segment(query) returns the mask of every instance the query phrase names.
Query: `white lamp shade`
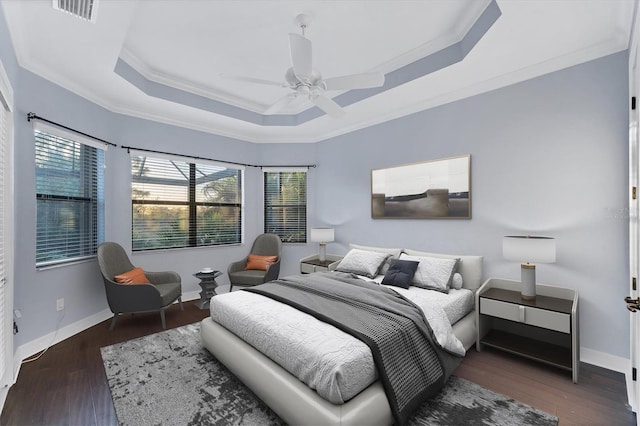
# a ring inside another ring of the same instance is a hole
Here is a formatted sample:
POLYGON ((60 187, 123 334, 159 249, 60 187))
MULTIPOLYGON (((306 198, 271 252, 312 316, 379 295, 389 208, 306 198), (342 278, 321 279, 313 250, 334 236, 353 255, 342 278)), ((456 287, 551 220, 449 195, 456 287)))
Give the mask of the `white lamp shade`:
POLYGON ((553 237, 530 236, 505 236, 503 239, 503 257, 508 260, 529 263, 554 263, 556 260, 556 241, 553 237))
POLYGON ((313 242, 321 242, 325 243, 334 241, 334 228, 312 228, 310 231, 310 240, 313 242))

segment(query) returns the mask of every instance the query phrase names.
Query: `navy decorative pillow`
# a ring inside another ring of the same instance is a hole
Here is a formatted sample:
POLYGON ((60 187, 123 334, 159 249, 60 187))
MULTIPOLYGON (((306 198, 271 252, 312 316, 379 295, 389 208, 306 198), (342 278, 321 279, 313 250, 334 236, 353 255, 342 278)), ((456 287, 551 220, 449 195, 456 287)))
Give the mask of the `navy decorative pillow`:
POLYGON ((418 261, 392 259, 389 268, 382 281, 382 284, 400 287, 408 289, 411 284, 419 263, 418 261))

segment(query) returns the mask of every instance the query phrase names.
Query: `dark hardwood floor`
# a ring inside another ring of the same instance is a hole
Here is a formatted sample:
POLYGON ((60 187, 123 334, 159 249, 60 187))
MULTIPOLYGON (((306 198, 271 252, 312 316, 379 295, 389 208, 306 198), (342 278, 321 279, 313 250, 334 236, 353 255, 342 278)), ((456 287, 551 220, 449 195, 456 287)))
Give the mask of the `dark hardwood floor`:
MULTIPOLYGON (((0 425, 68 425, 97 426, 118 425, 100 353, 100 347, 106 346, 162 331, 160 316, 157 312, 120 316, 113 332, 109 330, 110 320, 105 321, 51 347, 39 360, 22 365, 17 382, 9 391, 0 419, 0 425)), ((208 315, 208 310, 201 310, 192 301, 184 303, 184 312, 175 304, 166 311, 167 328, 173 328, 199 321, 208 315)))
POLYGON ((574 385, 570 372, 542 364, 493 349, 488 348, 479 353, 474 349, 469 350, 463 361, 453 374, 481 385, 486 388, 510 397, 558 417, 560 426, 571 425, 636 425, 636 417, 628 405, 625 379, 623 374, 581 362, 578 383, 574 385))
MULTIPOLYGON (((108 331, 109 321, 105 321, 50 348, 41 359, 22 366, 17 383, 10 389, 0 419, 0 425, 116 425, 117 421, 99 351, 101 347, 162 331, 159 314, 152 313, 121 317, 114 331, 108 331)), ((560 426, 574 424, 635 425, 635 416, 627 404, 624 375, 582 363, 578 385, 572 383, 570 373, 493 350, 477 352, 472 348, 454 374, 555 415, 560 418, 560 426)), ((209 311, 198 309, 193 302, 186 302, 184 313, 175 305, 167 311, 167 328, 173 328, 198 321, 206 317, 209 311)))

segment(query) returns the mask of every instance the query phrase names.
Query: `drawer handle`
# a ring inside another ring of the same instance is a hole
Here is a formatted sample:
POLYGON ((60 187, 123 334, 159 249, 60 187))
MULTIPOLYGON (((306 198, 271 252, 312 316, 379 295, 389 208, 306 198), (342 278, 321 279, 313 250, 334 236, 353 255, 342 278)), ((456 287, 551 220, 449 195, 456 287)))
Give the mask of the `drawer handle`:
POLYGON ((525 306, 523 306, 519 305, 519 321, 521 322, 525 322, 525 306))

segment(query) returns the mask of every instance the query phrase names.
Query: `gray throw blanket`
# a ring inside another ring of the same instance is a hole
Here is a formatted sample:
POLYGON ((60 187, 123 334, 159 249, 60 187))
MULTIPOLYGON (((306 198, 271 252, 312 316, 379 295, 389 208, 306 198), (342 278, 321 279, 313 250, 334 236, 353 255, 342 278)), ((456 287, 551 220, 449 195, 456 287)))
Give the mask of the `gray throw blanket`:
POLYGON ((289 305, 332 325, 361 340, 370 347, 378 372, 397 424, 403 424, 420 404, 437 393, 451 373, 459 363, 461 358, 441 348, 437 342, 429 325, 420 308, 397 293, 375 283, 362 280, 349 274, 331 272, 291 276, 244 290, 265 296, 289 305))

